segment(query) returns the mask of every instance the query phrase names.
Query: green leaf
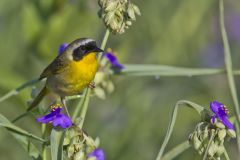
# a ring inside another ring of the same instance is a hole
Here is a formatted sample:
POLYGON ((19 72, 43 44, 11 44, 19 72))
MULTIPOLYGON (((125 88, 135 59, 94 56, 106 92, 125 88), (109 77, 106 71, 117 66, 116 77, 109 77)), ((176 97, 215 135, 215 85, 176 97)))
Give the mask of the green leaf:
POLYGON ((125 68, 120 72, 115 74, 118 74, 132 76, 191 76, 210 75, 224 73, 224 69, 216 69, 198 68, 192 68, 178 67, 162 65, 154 65, 148 64, 150 65, 129 64, 124 64, 125 68))
POLYGON ((65 131, 63 130, 52 129, 52 130, 50 138, 51 150, 51 154, 52 160, 62 160, 63 158, 63 144, 65 133, 65 131))
POLYGON ((177 102, 173 110, 171 118, 167 129, 167 133, 166 134, 162 145, 157 156, 156 160, 161 160, 162 156, 166 146, 168 143, 173 130, 175 124, 178 111, 178 108, 182 105, 184 105, 194 109, 202 116, 203 111, 204 113, 205 108, 195 103, 189 101, 183 100, 181 100, 177 102))
POLYGON ((185 151, 189 148, 190 148, 190 145, 188 141, 186 141, 176 146, 165 154, 162 159, 163 160, 171 160, 173 159, 180 154, 185 151))
POLYGON ((41 142, 45 142, 45 140, 28 132, 18 127, 10 122, 7 118, 0 114, 0 126, 4 127, 11 131, 20 135, 21 135, 32 138, 41 142))
MULTIPOLYGON (((0 126, 7 128, 16 140, 21 144, 24 149, 28 152, 29 156, 36 160, 39 159, 41 159, 39 150, 36 147, 33 143, 31 143, 28 137, 36 138, 37 137, 20 128, 12 124, 7 118, 0 114, 0 126)), ((42 138, 37 138, 38 140, 42 138)), ((42 141, 44 141, 43 139, 42 141)))

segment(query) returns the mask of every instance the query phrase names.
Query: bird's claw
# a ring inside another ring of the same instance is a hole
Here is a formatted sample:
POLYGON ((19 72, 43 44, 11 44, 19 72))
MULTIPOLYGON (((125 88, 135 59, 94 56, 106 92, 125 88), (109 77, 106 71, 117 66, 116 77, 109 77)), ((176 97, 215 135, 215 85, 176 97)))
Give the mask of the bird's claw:
POLYGON ((88 86, 89 88, 94 89, 96 87, 95 82, 90 82, 88 86))

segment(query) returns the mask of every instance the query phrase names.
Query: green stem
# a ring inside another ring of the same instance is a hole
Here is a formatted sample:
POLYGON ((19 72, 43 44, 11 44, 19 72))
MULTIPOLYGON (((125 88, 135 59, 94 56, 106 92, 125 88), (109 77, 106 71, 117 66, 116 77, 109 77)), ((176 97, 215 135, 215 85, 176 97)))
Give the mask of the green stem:
POLYGON ((224 148, 224 155, 226 160, 230 160, 230 159, 226 150, 226 148, 224 148))
POLYGON ((17 121, 26 116, 29 114, 31 114, 31 111, 27 111, 23 113, 11 121, 13 123, 17 122, 17 121))
POLYGON ((173 159, 181 153, 188 149, 189 148, 190 148, 189 142, 187 141, 184 142, 176 146, 165 154, 162 158, 162 160, 171 160, 173 159))
MULTIPOLYGON (((47 141, 35 135, 27 133, 26 134, 18 133, 16 132, 17 135, 18 134, 22 135, 20 134, 24 135, 23 136, 31 138, 36 140, 44 144, 45 143, 47 143, 47 141)), ((14 131, 10 129, 7 130, 11 131, 15 132, 15 131, 14 131)))
POLYGON ((1 97, 0 98, 0 102, 1 102, 15 95, 16 95, 22 90, 28 87, 29 86, 30 86, 40 81, 38 79, 34 79, 32 80, 31 80, 23 84, 17 88, 13 90, 10 91, 1 97))
MULTIPOLYGON (((117 74, 129 76, 160 76, 164 77, 173 76, 195 76, 208 75, 212 75, 221 74, 226 72, 225 69, 218 68, 214 69, 196 68, 184 68, 180 67, 183 71, 185 69, 188 71, 180 72, 170 71, 166 72, 165 70, 165 72, 160 69, 161 70, 153 69, 155 70, 149 69, 148 69, 144 71, 140 69, 129 69, 126 67, 126 69, 123 69, 122 72, 118 73, 114 73, 112 74, 117 74)), ((1 97, 0 98, 0 102, 2 102, 7 99, 15 95, 19 94, 19 92, 28 87, 35 84, 35 83, 40 82, 36 79, 34 79, 29 81, 28 81, 19 87, 8 92, 1 97)), ((75 96, 70 96, 66 97, 67 102, 69 100, 77 99, 82 97, 82 95, 77 95, 75 96)), ((240 70, 233 70, 233 75, 240 75, 240 70)), ((174 66, 169 66, 167 67, 173 68, 174 66)), ((179 69, 179 67, 174 67, 175 69, 179 69)), ((123 66, 128 66, 130 64, 127 64, 123 66)), ((106 36, 108 33, 104 36, 106 37, 106 36)), ((133 65, 136 66, 138 65, 133 65)), ((149 65, 144 65, 147 66, 149 65)))
MULTIPOLYGON (((47 160, 47 155, 46 148, 46 144, 42 144, 42 160, 47 160)), ((42 138, 45 139, 46 135, 46 124, 42 124, 42 138)))
POLYGON ((175 124, 178 111, 178 108, 183 104, 187 105, 187 106, 192 108, 196 110, 200 115, 201 113, 204 109, 203 107, 196 104, 192 102, 184 100, 181 100, 177 102, 172 113, 172 115, 167 129, 167 133, 166 134, 162 145, 157 156, 156 160, 161 160, 166 146, 168 143, 173 130, 175 124))
MULTIPOLYGON (((223 41, 224 49, 224 53, 225 65, 227 73, 227 77, 231 94, 233 100, 234 106, 234 113, 237 123, 238 126, 240 126, 240 122, 238 117, 240 114, 238 99, 237 94, 236 87, 233 74, 232 67, 232 62, 230 49, 229 44, 225 27, 224 22, 224 4, 223 0, 220 0, 219 3, 220 20, 221 32, 223 41)), ((240 155, 240 145, 239 140, 237 140, 238 145, 238 152, 240 155)), ((237 139, 240 139, 239 138, 239 131, 237 134, 237 139)))
POLYGON ((80 114, 81 120, 79 126, 81 128, 82 128, 84 123, 87 111, 89 104, 88 106, 90 98, 90 92, 88 88, 86 96, 85 103, 83 103, 82 109, 80 114))
POLYGON ((214 133, 213 129, 211 132, 211 136, 208 144, 205 152, 203 158, 203 160, 206 160, 207 158, 208 152, 210 147, 217 132, 215 133, 214 133))
POLYGON ((88 91, 88 87, 86 90, 85 89, 83 95, 78 104, 73 114, 72 118, 73 120, 76 119, 79 114, 81 109, 84 104, 85 102, 86 104, 87 95, 88 91))
MULTIPOLYGON (((76 108, 74 112, 72 120, 73 119, 74 119, 79 115, 79 111, 80 112, 80 116, 81 120, 79 125, 80 127, 81 128, 82 128, 86 115, 88 109, 90 97, 90 92, 91 90, 87 88, 84 92, 83 97, 80 101, 76 108), (80 111, 81 110, 81 113, 80 111)), ((109 38, 110 33, 111 32, 107 29, 105 33, 104 37, 101 44, 101 49, 103 49, 104 50, 106 46, 108 38, 109 38)), ((100 61, 102 57, 102 52, 98 57, 98 61, 100 61)))
MULTIPOLYGON (((105 33, 104 37, 101 44, 101 49, 104 50, 106 46, 108 38, 109 38, 110 32, 108 28, 105 33)), ((103 55, 104 54, 100 53, 99 52, 98 61, 100 61, 103 55)))

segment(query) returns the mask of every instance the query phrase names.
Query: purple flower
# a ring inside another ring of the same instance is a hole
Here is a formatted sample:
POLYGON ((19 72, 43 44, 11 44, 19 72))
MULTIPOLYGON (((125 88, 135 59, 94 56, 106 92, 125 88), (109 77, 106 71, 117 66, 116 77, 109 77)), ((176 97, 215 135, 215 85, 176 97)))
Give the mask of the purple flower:
POLYGON ((214 114, 211 119, 211 120, 214 124, 217 117, 227 128, 235 130, 234 129, 234 128, 233 124, 229 121, 228 116, 228 111, 224 105, 224 104, 221 103, 217 101, 214 101, 210 103, 210 107, 211 109, 214 114))
POLYGON ((109 52, 108 52, 104 54, 104 57, 108 59, 111 64, 112 68, 115 69, 119 69, 120 70, 124 68, 124 66, 118 62, 118 60, 116 56, 109 52))
POLYGON ((37 118, 36 120, 41 123, 52 123, 54 127, 57 127, 58 126, 64 129, 69 127, 72 126, 73 123, 72 123, 71 119, 67 116, 61 113, 62 108, 61 105, 57 104, 57 105, 52 106, 51 111, 52 112, 44 116, 37 118))
POLYGON ((61 55, 65 50, 68 45, 67 43, 64 43, 60 45, 58 51, 58 55, 61 55))
POLYGON ((103 150, 99 148, 96 149, 92 152, 89 154, 88 153, 88 158, 96 158, 93 160, 105 160, 105 155, 103 150))

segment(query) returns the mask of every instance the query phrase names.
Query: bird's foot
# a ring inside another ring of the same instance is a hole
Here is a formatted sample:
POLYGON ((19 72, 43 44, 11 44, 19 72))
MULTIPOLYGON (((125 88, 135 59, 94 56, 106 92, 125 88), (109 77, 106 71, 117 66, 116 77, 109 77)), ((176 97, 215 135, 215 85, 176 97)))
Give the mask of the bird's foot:
POLYGON ((90 82, 88 86, 89 88, 94 89, 96 87, 95 82, 90 82))
POLYGON ((70 116, 70 115, 67 108, 66 103, 66 99, 65 98, 61 98, 61 101, 64 108, 68 116, 69 118, 70 116))

